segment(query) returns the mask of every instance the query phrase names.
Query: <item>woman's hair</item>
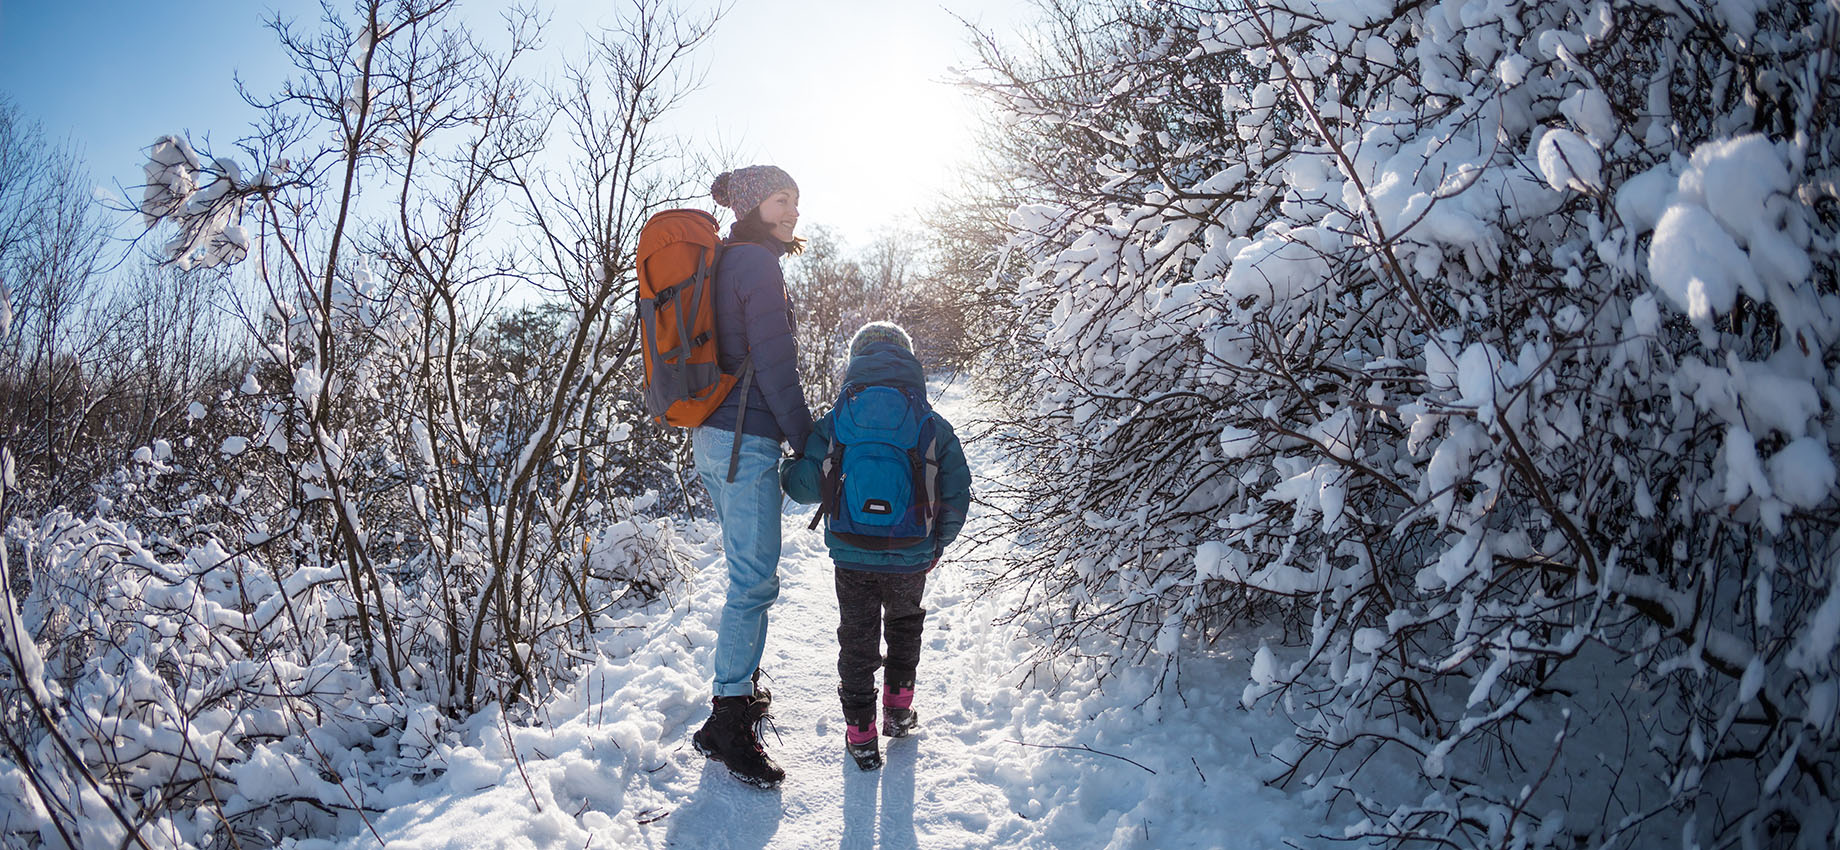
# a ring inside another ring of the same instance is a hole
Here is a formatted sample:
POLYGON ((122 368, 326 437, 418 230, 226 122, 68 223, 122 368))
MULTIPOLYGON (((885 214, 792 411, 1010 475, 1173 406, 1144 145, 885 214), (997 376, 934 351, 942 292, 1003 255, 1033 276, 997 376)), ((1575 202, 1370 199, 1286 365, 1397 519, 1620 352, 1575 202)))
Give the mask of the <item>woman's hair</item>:
POLYGON ((755 207, 733 225, 730 231, 730 240, 770 244, 778 244, 784 247, 785 253, 795 255, 802 253, 806 244, 804 238, 796 237, 791 242, 781 242, 773 236, 772 227, 764 222, 759 213, 759 208, 755 207))

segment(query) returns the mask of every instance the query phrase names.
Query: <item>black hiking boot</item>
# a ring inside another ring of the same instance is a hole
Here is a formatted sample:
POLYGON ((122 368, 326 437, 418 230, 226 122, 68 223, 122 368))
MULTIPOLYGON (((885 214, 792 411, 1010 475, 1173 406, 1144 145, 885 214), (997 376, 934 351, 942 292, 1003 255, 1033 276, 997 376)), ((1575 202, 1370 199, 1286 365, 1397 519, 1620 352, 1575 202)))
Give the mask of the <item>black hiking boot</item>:
POLYGON ((749 716, 756 699, 747 696, 715 697, 711 716, 693 736, 692 744, 699 753, 724 765, 734 777, 747 784, 764 789, 776 788, 784 778, 784 772, 765 752, 756 734, 755 723, 749 716))

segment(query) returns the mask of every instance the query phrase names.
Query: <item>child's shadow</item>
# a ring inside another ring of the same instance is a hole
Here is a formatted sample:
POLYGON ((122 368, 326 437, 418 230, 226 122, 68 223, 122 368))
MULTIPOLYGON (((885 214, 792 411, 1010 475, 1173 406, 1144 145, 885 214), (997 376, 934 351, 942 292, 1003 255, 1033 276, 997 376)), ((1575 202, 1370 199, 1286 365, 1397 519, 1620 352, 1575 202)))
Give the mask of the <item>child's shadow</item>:
POLYGON ((918 756, 916 743, 910 740, 890 747, 882 773, 881 787, 882 799, 880 810, 880 846, 886 850, 913 850, 918 847, 914 822, 914 804, 916 763, 918 756))
POLYGON ((844 827, 839 850, 918 850, 914 821, 915 772, 918 750, 910 743, 892 746, 885 754, 885 765, 877 771, 862 772, 846 760, 843 766, 845 791, 844 810, 844 827))

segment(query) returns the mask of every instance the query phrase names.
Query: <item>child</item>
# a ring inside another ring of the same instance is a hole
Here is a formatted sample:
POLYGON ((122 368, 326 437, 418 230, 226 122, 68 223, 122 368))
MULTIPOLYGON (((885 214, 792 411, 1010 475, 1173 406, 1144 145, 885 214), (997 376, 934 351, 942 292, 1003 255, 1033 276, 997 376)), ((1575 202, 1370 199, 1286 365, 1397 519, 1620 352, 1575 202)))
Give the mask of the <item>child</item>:
POLYGON ((820 504, 817 514, 827 522, 825 538, 834 562, 839 609, 839 694, 846 723, 846 750, 863 771, 881 767, 876 722, 874 670, 884 665, 882 734, 904 738, 918 723, 912 704, 925 611, 920 607, 927 575, 961 529, 969 504, 970 471, 951 425, 928 406, 923 372, 906 331, 891 322, 874 322, 861 327, 852 339, 844 387, 833 409, 816 422, 802 453, 783 463, 782 486, 794 501, 820 504))

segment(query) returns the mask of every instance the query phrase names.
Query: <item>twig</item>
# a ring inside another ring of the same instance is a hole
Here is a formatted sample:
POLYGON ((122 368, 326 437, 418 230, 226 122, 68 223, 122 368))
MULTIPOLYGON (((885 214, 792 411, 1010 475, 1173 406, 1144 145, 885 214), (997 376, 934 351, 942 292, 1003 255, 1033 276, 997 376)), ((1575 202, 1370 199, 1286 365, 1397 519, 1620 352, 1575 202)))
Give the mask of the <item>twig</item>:
POLYGON ((1083 751, 1115 758, 1129 763, 1156 776, 1157 771, 1127 757, 1094 749, 1085 745, 1073 746, 1069 745, 1037 744, 1012 739, 1007 742, 1028 747, 1047 749, 1057 749, 1083 751))
POLYGON ((521 757, 516 748, 508 718, 508 714, 502 706, 499 710, 507 746, 519 771, 521 777, 528 793, 538 813, 543 811, 540 801, 536 798, 533 787, 528 777, 521 757))

